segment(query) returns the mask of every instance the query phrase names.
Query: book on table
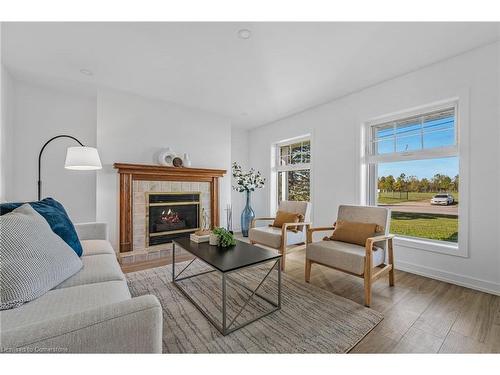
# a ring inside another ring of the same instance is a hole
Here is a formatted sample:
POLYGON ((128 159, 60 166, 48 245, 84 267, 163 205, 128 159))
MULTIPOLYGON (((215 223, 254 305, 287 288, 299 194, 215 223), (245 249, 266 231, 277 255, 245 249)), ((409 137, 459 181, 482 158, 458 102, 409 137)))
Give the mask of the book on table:
POLYGON ((193 232, 190 236, 190 240, 197 243, 208 242, 209 240, 210 235, 209 234, 203 235, 197 235, 194 233, 193 232))

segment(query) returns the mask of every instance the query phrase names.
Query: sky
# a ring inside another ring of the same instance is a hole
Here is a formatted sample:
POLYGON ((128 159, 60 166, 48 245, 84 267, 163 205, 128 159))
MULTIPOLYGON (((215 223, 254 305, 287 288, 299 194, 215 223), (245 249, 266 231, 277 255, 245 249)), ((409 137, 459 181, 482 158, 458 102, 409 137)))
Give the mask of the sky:
MULTIPOLYGON (((423 128, 419 121, 399 125, 395 128, 391 126, 380 128, 377 132, 378 145, 377 150, 378 154, 383 154, 417 150, 448 146, 455 144, 455 126, 453 117, 447 117, 423 122, 423 128)), ((429 179, 438 173, 453 177, 459 173, 459 162, 458 157, 443 158, 385 163, 378 163, 378 177, 392 175, 396 177, 403 173, 407 176, 415 176, 419 179, 425 178, 429 179)))
POLYGON ((396 177, 403 173, 407 176, 415 176, 419 179, 425 178, 429 179, 438 173, 450 176, 452 178, 459 173, 459 161, 458 157, 450 157, 446 158, 432 159, 386 163, 378 163, 378 177, 392 175, 396 177))

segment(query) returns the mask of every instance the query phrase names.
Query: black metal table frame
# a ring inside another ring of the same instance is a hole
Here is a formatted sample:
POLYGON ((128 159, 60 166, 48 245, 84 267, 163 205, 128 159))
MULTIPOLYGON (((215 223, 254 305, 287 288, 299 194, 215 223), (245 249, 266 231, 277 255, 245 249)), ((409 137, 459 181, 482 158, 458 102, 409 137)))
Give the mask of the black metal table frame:
MULTIPOLYGON (((195 258, 190 261, 176 276, 175 273, 175 239, 172 243, 172 282, 181 292, 205 317, 221 334, 225 336, 255 321, 281 309, 281 257, 256 263, 233 270, 225 272, 220 271, 196 256, 197 255, 191 253, 195 258), (181 281, 203 275, 212 272, 218 272, 222 277, 222 325, 217 322, 186 292, 178 282, 181 281), (228 279, 232 282, 253 293, 245 300, 245 301, 238 312, 228 325, 227 320, 226 306, 227 302, 226 289, 226 284, 228 279), (275 262, 254 290, 234 278, 230 278, 229 274, 251 267, 256 266, 273 261, 275 262), (258 296, 273 306, 273 308, 245 322, 231 328, 250 301, 254 296, 258 296), (278 270, 278 294, 276 302, 258 293, 258 290, 276 266, 278 270), (213 269, 180 278, 178 277, 197 259, 213 269)), ((188 252, 190 250, 182 248, 188 252)))

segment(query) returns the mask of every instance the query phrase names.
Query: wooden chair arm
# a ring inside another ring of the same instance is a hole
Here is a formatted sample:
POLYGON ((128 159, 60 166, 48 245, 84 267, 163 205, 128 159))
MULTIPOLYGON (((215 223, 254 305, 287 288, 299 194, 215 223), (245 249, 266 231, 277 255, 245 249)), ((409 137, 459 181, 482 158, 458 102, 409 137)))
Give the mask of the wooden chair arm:
POLYGON ((376 242, 389 241, 389 246, 392 247, 392 241, 394 237, 394 235, 390 234, 388 235, 383 235, 372 237, 371 237, 366 240, 365 247, 366 256, 369 262, 371 262, 371 252, 373 251, 373 247, 376 242))
POLYGON ((285 223, 282 225, 282 229, 285 229, 291 226, 307 226, 307 227, 311 225, 313 223, 309 222, 295 222, 293 223, 285 223))
POLYGON ((324 227, 308 228, 307 233, 307 243, 312 243, 312 236, 313 232, 320 231, 327 231, 334 230, 334 227, 332 226, 330 227, 324 227))
POLYGON ((250 227, 253 228, 255 227, 255 223, 258 221, 275 220, 275 217, 257 217, 252 220, 251 225, 250 227))
POLYGON ((309 228, 308 231, 312 233, 316 231, 325 231, 334 230, 334 229, 333 225, 332 227, 321 227, 309 228))
POLYGON ((389 252, 392 259, 392 241, 395 236, 390 234, 388 235, 383 235, 367 238, 365 245, 365 278, 367 274, 370 279, 371 277, 371 269, 373 268, 372 257, 373 246, 375 242, 387 241, 388 243, 389 252))
POLYGON ((375 243, 394 239, 394 235, 390 234, 388 235, 383 235, 367 238, 366 242, 366 246, 368 246, 370 244, 371 247, 375 243))

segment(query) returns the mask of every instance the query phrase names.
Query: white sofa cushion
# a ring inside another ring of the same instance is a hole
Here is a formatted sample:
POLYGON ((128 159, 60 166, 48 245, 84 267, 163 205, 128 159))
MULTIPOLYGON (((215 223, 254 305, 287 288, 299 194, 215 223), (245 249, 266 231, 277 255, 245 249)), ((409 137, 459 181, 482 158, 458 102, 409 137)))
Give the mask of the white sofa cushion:
MULTIPOLYGON (((306 258, 313 261, 353 273, 359 275, 364 274, 365 251, 365 247, 353 244, 337 241, 319 241, 319 242, 308 244, 306 250, 306 258)), ((383 264, 385 260, 385 249, 377 248, 372 253, 373 267, 383 264)))
POLYGON ((114 255, 116 254, 110 243, 106 240, 94 239, 87 240, 81 240, 81 244, 83 249, 83 253, 82 256, 89 256, 103 254, 107 254, 114 255))
POLYGON ((122 272, 115 255, 105 254, 97 254, 99 255, 85 256, 81 258, 83 265, 82 269, 77 273, 60 284, 53 289, 58 289, 65 288, 87 284, 97 283, 109 281, 125 281, 125 277, 122 272))
POLYGON ((0 322, 2 327, 7 327, 11 329, 37 322, 56 319, 68 315, 130 299, 131 297, 126 283, 122 281, 110 281, 112 282, 97 283, 69 288, 57 289, 52 290, 41 297, 35 300, 25 304, 15 309, 2 311, 0 313, 0 322))
POLYGON ((41 296, 80 270, 82 263, 80 259, 68 244, 53 232, 46 220, 27 203, 20 207, 0 217, 0 248, 1 270, 0 310, 16 307, 33 300, 41 296))
MULTIPOLYGON (((249 240, 271 247, 276 249, 280 247, 281 241, 282 229, 280 228, 266 226, 264 227, 259 227, 251 228, 249 232, 249 240)), ((304 232, 300 231, 299 232, 287 231, 287 245, 299 244, 300 243, 305 242, 305 236, 304 232)))

